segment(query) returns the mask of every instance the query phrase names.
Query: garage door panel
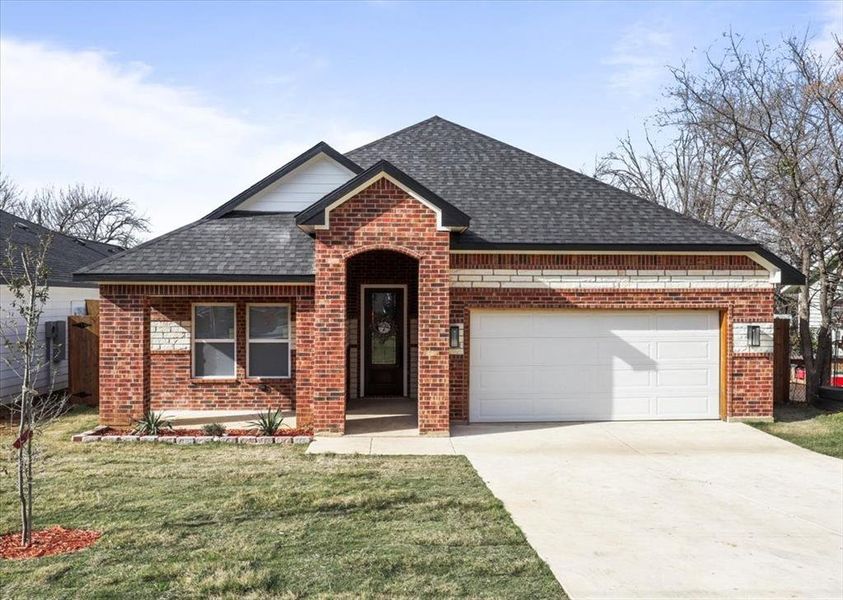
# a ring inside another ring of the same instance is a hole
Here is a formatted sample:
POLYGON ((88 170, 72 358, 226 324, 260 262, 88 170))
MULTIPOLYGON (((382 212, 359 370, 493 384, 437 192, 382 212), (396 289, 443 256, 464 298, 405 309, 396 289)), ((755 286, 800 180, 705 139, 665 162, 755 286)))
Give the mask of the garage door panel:
POLYGON ((708 386, 711 384, 711 378, 712 368, 680 368, 660 369, 657 373, 657 385, 662 386, 681 386, 679 387, 708 386))
POLYGON ((715 355, 712 351, 712 343, 708 340, 679 340, 677 341, 660 341, 656 343, 656 358, 660 360, 691 360, 708 359, 715 355))
POLYGON ((569 340, 558 338, 535 338, 531 340, 520 340, 529 344, 532 349, 532 359, 533 364, 545 366, 556 366, 561 367, 575 365, 588 365, 600 360, 598 351, 599 345, 598 340, 583 340, 576 344, 572 344, 569 340))
POLYGON ((517 394, 525 388, 531 388, 533 381, 533 368, 529 367, 515 368, 510 367, 505 369, 491 368, 482 368, 472 373, 472 385, 477 385, 477 391, 484 393, 486 397, 493 398, 498 397, 502 394, 506 395, 517 394), (476 372, 476 382, 474 378, 476 372))
POLYGON ((599 341, 594 355, 605 365, 621 368, 625 365, 641 368, 654 368, 656 363, 652 357, 653 349, 650 343, 629 341, 618 338, 612 338, 599 341))
POLYGON ((533 368, 532 386, 527 390, 527 394, 557 394, 562 397, 573 396, 584 393, 593 388, 591 380, 593 372, 576 365, 557 367, 537 367, 533 368))
POLYGON ((710 399, 704 396, 685 396, 663 397, 657 398, 657 410, 659 415, 667 417, 680 417, 686 415, 696 415, 700 418, 705 418, 709 411, 710 405, 710 399))
POLYGON ((488 338, 479 343, 475 341, 471 349, 472 355, 477 362, 485 366, 498 366, 502 367, 528 365, 535 364, 534 353, 534 344, 528 339, 498 338, 488 338))
POLYGON ((619 392, 630 387, 650 389, 652 382, 654 371, 648 369, 614 369, 610 377, 606 378, 604 373, 595 373, 594 376, 611 382, 611 390, 619 392))
POLYGON ((665 311, 567 311, 527 312, 472 312, 470 336, 470 418, 474 421, 525 421, 708 418, 719 418, 719 317, 717 312, 665 311))

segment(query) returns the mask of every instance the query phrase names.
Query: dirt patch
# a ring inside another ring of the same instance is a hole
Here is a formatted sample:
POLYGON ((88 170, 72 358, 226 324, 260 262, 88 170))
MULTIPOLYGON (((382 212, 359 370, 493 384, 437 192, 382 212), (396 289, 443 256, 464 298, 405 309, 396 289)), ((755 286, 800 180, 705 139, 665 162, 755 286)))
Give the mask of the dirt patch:
POLYGON ((82 550, 90 546, 98 540, 102 534, 96 531, 73 529, 67 529, 57 526, 33 532, 31 545, 27 547, 20 546, 20 533, 16 532, 3 535, 0 539, 0 558, 14 560, 37 558, 54 555, 70 553, 82 550))

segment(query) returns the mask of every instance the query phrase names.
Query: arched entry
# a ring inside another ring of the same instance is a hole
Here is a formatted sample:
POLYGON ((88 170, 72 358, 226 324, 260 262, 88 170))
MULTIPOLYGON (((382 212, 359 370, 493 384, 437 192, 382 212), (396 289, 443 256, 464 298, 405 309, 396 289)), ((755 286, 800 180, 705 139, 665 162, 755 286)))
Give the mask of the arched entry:
POLYGON ((417 433, 418 323, 418 260, 410 255, 393 250, 373 249, 350 256, 346 262, 346 316, 347 322, 346 433, 352 435, 356 433, 396 432, 417 433))

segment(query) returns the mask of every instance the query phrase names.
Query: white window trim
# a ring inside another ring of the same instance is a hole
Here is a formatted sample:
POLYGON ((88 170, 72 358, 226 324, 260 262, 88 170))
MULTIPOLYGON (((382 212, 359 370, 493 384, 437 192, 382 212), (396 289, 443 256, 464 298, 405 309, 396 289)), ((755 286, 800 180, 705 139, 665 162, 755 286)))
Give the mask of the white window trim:
POLYGON ((191 304, 191 375, 193 379, 223 380, 236 379, 237 375, 237 307, 236 303, 224 302, 196 302, 191 304), (197 342, 208 343, 234 343, 234 369, 232 375, 206 375, 200 376, 196 374, 195 364, 196 356, 195 347, 197 342), (196 315, 195 310, 197 306, 220 306, 231 307, 234 311, 234 335, 233 339, 225 338, 205 338, 197 339, 195 335, 196 329, 196 315))
POLYGON ((252 379, 290 379, 292 376, 292 339, 291 335, 292 331, 292 308, 290 303, 246 303, 246 329, 245 333, 246 353, 246 377, 252 379), (287 364, 288 368, 287 375, 258 375, 252 376, 249 371, 250 365, 249 352, 251 343, 274 343, 278 344, 287 342, 288 358, 287 364), (261 339, 251 340, 250 335, 249 317, 251 307, 286 307, 288 316, 287 321, 287 339, 261 339))
POLYGON ((408 294, 408 284, 361 284, 360 288, 359 303, 360 313, 359 354, 360 358, 359 371, 359 378, 360 398, 365 397, 365 303, 365 290, 370 289, 403 289, 403 347, 402 351, 403 357, 403 396, 408 397, 408 367, 409 341, 407 336, 408 294))

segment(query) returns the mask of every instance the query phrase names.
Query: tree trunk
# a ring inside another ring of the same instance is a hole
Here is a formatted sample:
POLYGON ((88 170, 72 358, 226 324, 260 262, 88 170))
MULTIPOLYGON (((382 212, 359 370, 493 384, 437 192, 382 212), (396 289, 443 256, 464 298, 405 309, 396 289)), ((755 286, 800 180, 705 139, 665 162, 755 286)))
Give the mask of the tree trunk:
MULTIPOLYGON (((816 374, 813 343, 810 327, 810 287, 807 283, 800 288, 798 307, 798 319, 800 342, 800 347, 803 359, 806 381, 806 400, 813 404, 819 384, 816 374)), ((808 275, 811 271, 811 254, 809 249, 803 246, 800 253, 801 259, 801 270, 808 275)))
MULTIPOLYGON (((18 487, 21 522, 22 526, 21 535, 21 546, 28 546, 31 542, 31 530, 28 526, 29 522, 28 515, 29 514, 25 482, 26 478, 26 461, 25 444, 21 443, 18 449, 18 458, 17 462, 18 466, 18 487)), ((19 428, 19 440, 22 440, 25 430, 25 421, 22 417, 19 428)))

